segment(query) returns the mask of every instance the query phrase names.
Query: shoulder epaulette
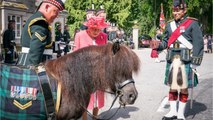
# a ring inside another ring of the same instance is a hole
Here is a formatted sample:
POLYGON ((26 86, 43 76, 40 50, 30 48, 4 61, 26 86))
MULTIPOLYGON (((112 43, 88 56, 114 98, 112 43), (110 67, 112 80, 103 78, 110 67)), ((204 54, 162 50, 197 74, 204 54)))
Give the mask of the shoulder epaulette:
POLYGON ((186 17, 189 19, 197 21, 199 20, 196 18, 190 17, 186 17))
POLYGON ((31 35, 30 26, 37 22, 38 21, 40 21, 41 20, 46 22, 47 24, 47 20, 46 19, 42 17, 37 17, 39 18, 32 19, 28 25, 28 32, 31 38, 32 36, 31 35))

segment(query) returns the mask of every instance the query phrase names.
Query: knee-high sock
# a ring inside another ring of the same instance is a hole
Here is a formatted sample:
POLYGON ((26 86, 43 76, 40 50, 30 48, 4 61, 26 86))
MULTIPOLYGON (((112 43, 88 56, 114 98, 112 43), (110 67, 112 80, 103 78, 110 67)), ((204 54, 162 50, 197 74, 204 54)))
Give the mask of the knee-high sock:
POLYGON ((169 99, 170 105, 170 109, 169 113, 166 114, 165 117, 170 117, 177 116, 177 104, 178 92, 169 92, 169 99))
POLYGON ((170 117, 177 116, 177 101, 169 101, 170 105, 170 109, 169 113, 166 114, 165 117, 170 117))
POLYGON ((182 119, 185 120, 185 116, 184 116, 186 104, 188 98, 188 94, 186 94, 180 93, 179 98, 179 102, 178 113, 178 117, 177 115, 178 119, 182 119))

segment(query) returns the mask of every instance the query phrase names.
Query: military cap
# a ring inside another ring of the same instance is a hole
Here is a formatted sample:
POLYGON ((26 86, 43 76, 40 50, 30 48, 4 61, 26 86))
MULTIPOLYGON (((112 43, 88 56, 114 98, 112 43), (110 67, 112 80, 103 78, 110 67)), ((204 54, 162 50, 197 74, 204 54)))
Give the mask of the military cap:
POLYGON ((60 11, 64 10, 65 7, 63 2, 61 1, 63 0, 43 0, 42 3, 48 3, 52 4, 57 7, 60 11))
POLYGON ((92 3, 92 8, 90 9, 91 8, 86 9, 86 14, 92 14, 96 12, 94 8, 94 3, 92 3))
POLYGON ((95 12, 95 10, 93 9, 86 9, 86 14, 96 13, 95 12))
POLYGON ((98 15, 105 12, 103 5, 102 6, 101 4, 100 9, 97 10, 96 15, 98 15))
POLYGON ((174 8, 178 7, 182 9, 186 8, 186 5, 185 0, 173 0, 173 6, 174 8))

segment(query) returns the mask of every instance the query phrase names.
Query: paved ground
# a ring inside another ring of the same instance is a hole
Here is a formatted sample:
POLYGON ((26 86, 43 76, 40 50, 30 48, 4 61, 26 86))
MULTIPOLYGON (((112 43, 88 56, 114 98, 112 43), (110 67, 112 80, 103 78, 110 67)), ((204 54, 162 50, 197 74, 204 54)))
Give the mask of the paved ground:
MULTIPOLYGON (((161 61, 160 63, 154 63, 154 59, 150 58, 150 54, 151 50, 149 49, 144 49, 135 51, 141 59, 141 70, 139 74, 134 76, 136 82, 136 86, 139 94, 137 99, 134 105, 128 106, 121 108, 115 116, 110 120, 161 120, 162 116, 167 113, 169 109, 169 105, 166 98, 169 88, 163 84, 165 68, 165 54, 166 53, 162 52, 159 57, 161 61)), ((212 84, 213 76, 213 54, 205 54, 203 61, 202 66, 197 69, 200 75, 199 80, 200 83, 198 87, 194 88, 194 93, 193 97, 194 97, 193 109, 191 110, 188 103, 186 109, 186 114, 187 120, 213 120, 213 109, 212 102, 213 98, 212 96, 213 88, 212 90, 213 82, 212 84)), ((101 111, 100 116, 107 116, 106 118, 113 114, 117 109, 119 105, 117 101, 114 108, 109 112, 105 112, 111 104, 113 97, 110 95, 106 95, 106 102, 107 100, 105 107, 101 111)))

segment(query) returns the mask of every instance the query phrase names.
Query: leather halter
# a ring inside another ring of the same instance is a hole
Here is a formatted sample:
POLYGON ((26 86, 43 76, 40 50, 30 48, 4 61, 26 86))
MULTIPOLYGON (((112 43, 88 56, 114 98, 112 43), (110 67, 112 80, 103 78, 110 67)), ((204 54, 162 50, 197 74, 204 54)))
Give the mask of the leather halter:
POLYGON ((120 84, 118 84, 117 89, 120 90, 121 89, 128 84, 133 83, 135 83, 133 79, 128 79, 120 84))
MULTIPOLYGON (((127 85, 131 83, 135 83, 133 79, 129 79, 125 80, 125 81, 121 83, 116 85, 116 93, 110 93, 112 92, 103 91, 111 94, 115 94, 116 96, 112 103, 110 107, 107 111, 109 114, 109 112, 114 105, 114 104, 118 97, 121 97, 123 94, 121 89, 127 85)), ((113 118, 121 107, 121 106, 120 104, 119 108, 117 108, 116 112, 109 117, 105 119, 99 118, 95 116, 94 116, 85 108, 84 108, 87 112, 90 117, 95 117, 96 119, 97 120, 111 120, 111 118, 113 118)))

